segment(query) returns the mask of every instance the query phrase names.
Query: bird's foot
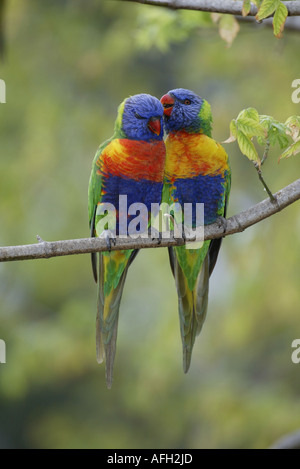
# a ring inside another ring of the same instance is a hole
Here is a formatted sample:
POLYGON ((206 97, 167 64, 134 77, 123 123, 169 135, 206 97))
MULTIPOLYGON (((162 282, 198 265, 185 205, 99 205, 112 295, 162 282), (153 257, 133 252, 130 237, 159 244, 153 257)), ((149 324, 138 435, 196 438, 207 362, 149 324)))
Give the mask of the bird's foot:
POLYGON ((223 233, 225 233, 227 228, 227 222, 226 218, 222 217, 224 216, 219 216, 216 221, 218 223, 218 227, 221 228, 223 228, 223 233))
POLYGON ((189 235, 189 233, 187 228, 183 223, 182 225, 182 231, 181 236, 184 241, 185 244, 187 240, 187 238, 189 235))
POLYGON ((172 222, 173 226, 174 234, 174 238, 181 238, 185 241, 186 241, 185 228, 184 224, 180 223, 177 223, 173 215, 169 214, 164 214, 164 218, 165 217, 172 222))
POLYGON ((161 244, 162 236, 162 234, 157 228, 150 226, 148 230, 149 237, 150 235, 152 240, 152 241, 157 240, 157 243, 158 245, 161 244))
POLYGON ((115 246, 116 244, 116 240, 115 233, 110 230, 106 229, 108 230, 105 230, 101 233, 100 238, 104 238, 109 252, 111 252, 111 246, 112 242, 115 246))

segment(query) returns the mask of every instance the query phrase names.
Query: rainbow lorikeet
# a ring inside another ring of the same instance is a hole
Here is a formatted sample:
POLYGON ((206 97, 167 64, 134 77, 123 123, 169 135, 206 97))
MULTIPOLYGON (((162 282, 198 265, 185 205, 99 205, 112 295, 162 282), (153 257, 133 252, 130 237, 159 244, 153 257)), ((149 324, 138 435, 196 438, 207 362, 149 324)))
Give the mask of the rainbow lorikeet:
POLYGON ((116 216, 115 233, 124 235, 121 231, 121 216, 125 221, 125 237, 128 232, 129 225, 133 218, 128 216, 127 208, 134 203, 144 203, 150 215, 151 203, 161 204, 165 158, 165 146, 163 140, 163 130, 162 126, 163 108, 159 100, 147 94, 139 94, 125 99, 119 107, 113 136, 101 145, 96 153, 93 163, 89 186, 89 220, 91 231, 91 236, 103 236, 107 239, 108 250, 99 254, 99 268, 97 273, 97 254, 92 254, 92 264, 95 281, 98 282, 98 300, 96 326, 96 338, 97 360, 100 364, 105 357, 106 365, 106 381, 109 388, 112 384, 114 358, 115 358, 119 308, 125 280, 128 269, 138 251, 132 250, 110 251, 110 239, 113 230, 107 230, 107 225, 103 226, 104 215, 103 210, 109 203, 114 207, 116 216), (127 196, 127 207, 118 202, 120 195, 127 196))
MULTIPOLYGON (((165 141, 166 151, 165 182, 163 192, 163 201, 170 204, 177 202, 183 207, 185 203, 204 203, 204 226, 226 216, 226 211, 230 189, 231 176, 228 157, 223 147, 211 138, 212 118, 211 109, 208 102, 191 91, 183 89, 176 89, 169 92, 160 99, 164 107, 164 127, 167 137, 165 141)), ((186 245, 169 249, 169 258, 177 289, 181 333, 183 348, 183 363, 184 373, 188 371, 191 359, 192 351, 196 336, 200 333, 206 316, 208 301, 209 278, 215 266, 221 243, 221 239, 205 241, 200 249, 188 249, 186 245)), ((195 217, 193 211, 192 227, 195 228, 195 217)))

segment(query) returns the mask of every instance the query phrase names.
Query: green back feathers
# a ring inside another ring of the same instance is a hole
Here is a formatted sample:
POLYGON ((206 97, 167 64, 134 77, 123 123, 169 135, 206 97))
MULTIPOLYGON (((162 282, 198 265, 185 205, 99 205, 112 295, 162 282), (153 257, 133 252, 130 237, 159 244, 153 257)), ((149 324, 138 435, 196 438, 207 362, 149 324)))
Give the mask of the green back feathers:
POLYGON ((122 126, 122 122, 124 110, 126 99, 118 106, 117 118, 115 122, 113 138, 126 138, 126 136, 123 130, 122 126))
POLYGON ((202 105, 199 113, 200 123, 200 132, 210 137, 211 137, 212 129, 212 116, 211 107, 207 100, 203 100, 203 104, 202 105))
POLYGON ((100 168, 97 166, 97 162, 101 156, 101 155, 105 148, 110 144, 112 140, 120 138, 127 138, 122 128, 122 122, 124 110, 126 99, 118 107, 117 117, 115 123, 113 136, 109 139, 102 143, 99 147, 95 155, 93 162, 92 170, 90 178, 89 187, 89 191, 88 195, 89 205, 88 209, 89 213, 89 219, 90 227, 94 214, 95 207, 99 201, 101 196, 102 182, 102 176, 96 171, 100 168))

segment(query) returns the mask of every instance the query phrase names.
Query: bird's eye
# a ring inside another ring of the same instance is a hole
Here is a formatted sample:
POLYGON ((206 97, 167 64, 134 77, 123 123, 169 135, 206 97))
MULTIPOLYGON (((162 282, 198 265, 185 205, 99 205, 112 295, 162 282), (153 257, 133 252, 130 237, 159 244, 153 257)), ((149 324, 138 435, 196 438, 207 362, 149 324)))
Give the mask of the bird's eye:
POLYGON ((184 104, 189 105, 191 104, 191 101, 189 99, 185 99, 184 102, 184 104))
POLYGON ((143 119, 142 115, 141 117, 136 111, 135 113, 135 117, 138 119, 143 119))

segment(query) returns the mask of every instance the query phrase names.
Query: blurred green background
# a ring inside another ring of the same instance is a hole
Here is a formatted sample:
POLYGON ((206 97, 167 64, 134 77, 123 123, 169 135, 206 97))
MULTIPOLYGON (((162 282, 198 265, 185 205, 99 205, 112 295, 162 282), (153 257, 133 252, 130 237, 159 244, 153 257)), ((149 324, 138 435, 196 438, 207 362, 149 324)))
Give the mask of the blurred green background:
MULTIPOLYGON (((92 278, 89 255, 0 264, 0 337, 7 345, 7 363, 0 366, 0 448, 265 448, 279 437, 300 427, 300 366, 291 362, 291 342, 300 336, 300 274, 299 207, 297 203, 242 233, 225 239, 211 283, 209 310, 205 326, 195 345, 191 369, 187 375, 183 374, 176 292, 165 249, 143 250, 130 268, 122 302, 113 388, 108 392, 105 385, 104 366, 97 365, 95 355, 96 287, 92 278)), ((146 92, 158 97, 175 87, 190 88, 211 102, 214 118, 214 137, 221 142, 229 137, 229 122, 241 109, 251 106, 282 121, 292 114, 300 114, 298 105, 291 102, 292 80, 300 77, 299 60, 300 34, 286 31, 282 40, 275 39, 270 28, 244 25, 230 48, 220 39, 216 27, 204 26, 207 16, 192 12, 172 12, 147 6, 112 1, 8 0, 5 15, 6 59, 0 65, 0 78, 6 81, 8 103, 0 105, 0 245, 33 244, 38 234, 47 241, 88 236, 87 187, 94 153, 101 142, 111 136, 118 105, 127 95, 146 92)), ((233 143, 225 147, 230 155, 233 176, 229 216, 267 197, 253 167, 233 143)), ((274 193, 300 176, 299 156, 278 163, 279 149, 275 147, 264 167, 265 177, 274 193)))

